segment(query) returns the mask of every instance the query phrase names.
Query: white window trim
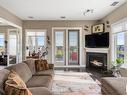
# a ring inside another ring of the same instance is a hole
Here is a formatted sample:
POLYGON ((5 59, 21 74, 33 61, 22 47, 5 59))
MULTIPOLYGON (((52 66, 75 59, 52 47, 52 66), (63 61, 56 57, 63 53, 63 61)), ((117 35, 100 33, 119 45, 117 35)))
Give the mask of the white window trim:
POLYGON ((44 42, 46 48, 47 46, 47 29, 25 29, 25 60, 26 58, 26 40, 27 32, 33 32, 31 31, 35 32, 33 31, 38 32, 44 32, 45 34, 45 44, 44 42))
POLYGON ((16 31, 16 37, 17 37, 19 38, 16 38, 16 44, 18 45, 19 43, 19 47, 16 47, 16 53, 19 53, 17 54, 16 55, 16 59, 17 57, 16 63, 18 63, 22 62, 22 31, 19 29, 8 29, 7 34, 7 39, 8 43, 7 48, 8 62, 8 67, 10 65, 9 62, 10 48, 9 49, 10 44, 9 39, 9 35, 10 31, 16 31), (20 44, 19 42, 20 39, 20 44), (19 37, 17 36, 21 36, 19 37), (19 48, 19 52, 18 50, 19 48))
POLYGON ((4 37, 4 46, 3 47, 5 51, 5 39, 6 41, 5 37, 5 33, 4 32, 0 32, 0 35, 3 35, 4 37))
POLYGON ((124 52, 125 50, 124 54, 125 58, 124 56, 124 63, 127 63, 127 39, 126 41, 127 37, 127 30, 125 25, 127 24, 127 18, 125 18, 111 25, 111 41, 110 39, 111 43, 111 55, 110 53, 111 57, 111 61, 115 61, 116 56, 115 53, 116 49, 115 51, 115 36, 116 38, 115 34, 122 32, 125 32, 125 42, 124 40, 125 44, 124 52), (122 30, 117 32, 113 32, 113 28, 118 26, 121 25, 122 25, 122 30))

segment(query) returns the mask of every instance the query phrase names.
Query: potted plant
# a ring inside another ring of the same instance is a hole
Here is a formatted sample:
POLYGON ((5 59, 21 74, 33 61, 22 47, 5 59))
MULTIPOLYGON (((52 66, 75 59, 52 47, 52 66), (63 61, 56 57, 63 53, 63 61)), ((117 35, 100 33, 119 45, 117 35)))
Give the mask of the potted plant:
POLYGON ((116 58, 116 60, 112 62, 110 62, 112 66, 113 67, 109 69, 104 72, 104 76, 108 76, 108 77, 113 75, 114 76, 118 76, 119 71, 121 66, 124 62, 123 58, 116 58))
POLYGON ((112 61, 112 65, 113 67, 111 69, 113 73, 114 76, 119 76, 120 75, 119 71, 121 66, 124 62, 124 59, 122 58, 117 58, 113 63, 112 61))
POLYGON ((124 63, 124 59, 122 58, 118 58, 113 62, 112 63, 112 67, 113 65, 112 69, 119 69, 122 64, 124 63))

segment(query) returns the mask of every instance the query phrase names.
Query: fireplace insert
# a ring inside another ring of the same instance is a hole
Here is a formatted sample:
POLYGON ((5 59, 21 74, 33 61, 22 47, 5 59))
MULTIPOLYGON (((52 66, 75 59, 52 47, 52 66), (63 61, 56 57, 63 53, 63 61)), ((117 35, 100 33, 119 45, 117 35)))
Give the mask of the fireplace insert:
POLYGON ((107 68, 107 53, 99 53, 91 52, 87 52, 86 55, 86 67, 89 68, 95 68, 103 70, 106 70, 107 68))

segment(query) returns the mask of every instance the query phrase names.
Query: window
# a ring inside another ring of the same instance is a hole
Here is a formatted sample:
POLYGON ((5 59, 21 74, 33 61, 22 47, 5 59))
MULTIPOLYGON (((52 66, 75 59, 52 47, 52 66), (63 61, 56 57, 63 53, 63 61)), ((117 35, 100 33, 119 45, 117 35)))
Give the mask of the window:
POLYGON ((17 50, 17 37, 16 36, 18 35, 14 34, 10 34, 9 37, 10 45, 9 50, 10 51, 9 54, 15 56, 16 56, 17 50), (12 46, 11 44, 12 42, 13 44, 12 46))
POLYGON ((3 51, 4 53, 4 40, 5 42, 4 34, 0 33, 0 55, 1 55, 3 51))
POLYGON ((113 60, 112 58, 113 62, 116 58, 122 58, 124 60, 124 64, 125 63, 127 55, 127 40, 126 42, 127 34, 127 25, 124 21, 123 23, 118 23, 120 24, 113 25, 112 29, 113 29, 112 33, 113 33, 112 37, 113 35, 112 39, 113 37, 113 41, 112 45, 113 43, 112 51, 114 51, 113 54, 113 60))
POLYGON ((124 53, 125 41, 124 43, 125 37, 125 32, 119 32, 121 33, 116 33, 116 40, 115 38, 116 42, 116 47, 115 45, 116 49, 116 58, 123 58, 124 60, 124 53))
POLYGON ((8 39, 9 45, 9 64, 15 64, 19 61, 18 58, 19 54, 18 56, 19 52, 18 54, 18 42, 17 31, 15 30, 10 30, 9 33, 9 41, 8 39), (13 43, 13 44, 12 45, 12 43, 13 43))
POLYGON ((34 52, 34 51, 37 52, 38 52, 38 51, 41 47, 45 46, 45 37, 46 39, 45 34, 46 31, 41 30, 43 31, 38 31, 34 30, 36 31, 27 31, 26 36, 26 56, 28 56, 34 52))

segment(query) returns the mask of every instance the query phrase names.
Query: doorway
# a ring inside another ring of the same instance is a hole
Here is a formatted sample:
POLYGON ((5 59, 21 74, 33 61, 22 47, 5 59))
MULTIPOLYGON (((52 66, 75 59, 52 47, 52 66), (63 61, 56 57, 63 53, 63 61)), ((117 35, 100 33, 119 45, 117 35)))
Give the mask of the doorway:
POLYGON ((20 33, 18 29, 8 29, 8 52, 9 50, 8 55, 8 65, 17 64, 15 63, 21 62, 22 58, 21 49, 22 49, 21 44, 21 37, 20 33))
POLYGON ((0 67, 4 67, 3 68, 10 65, 16 64, 22 62, 22 27, 15 24, 5 19, 1 18, 0 19, 2 23, 0 25, 0 67))
POLYGON ((68 28, 64 29, 60 28, 62 29, 53 29, 53 33, 52 42, 53 40, 52 44, 53 42, 52 48, 53 46, 52 51, 52 62, 53 62, 55 66, 79 66, 81 64, 80 51, 81 50, 80 45, 80 41, 82 42, 80 37, 81 31, 80 27, 79 29, 77 28, 68 28))

